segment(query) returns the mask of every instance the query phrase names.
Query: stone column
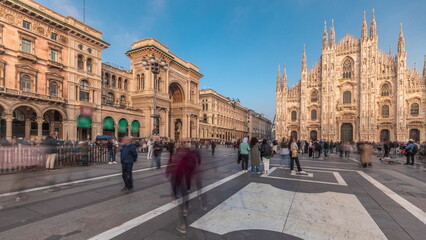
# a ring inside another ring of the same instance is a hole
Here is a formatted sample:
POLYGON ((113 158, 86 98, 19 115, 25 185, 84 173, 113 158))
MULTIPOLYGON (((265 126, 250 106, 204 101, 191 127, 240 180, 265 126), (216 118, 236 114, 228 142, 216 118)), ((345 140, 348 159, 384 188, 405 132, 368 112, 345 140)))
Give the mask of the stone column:
POLYGON ((6 139, 9 141, 13 140, 12 139, 12 126, 13 116, 12 114, 8 114, 5 116, 6 126, 6 139))
POLYGON ((101 124, 97 122, 93 123, 92 124, 92 130, 90 138, 93 142, 94 141, 96 140, 96 136, 101 135, 101 124))
POLYGON ((42 125, 44 121, 45 120, 41 117, 38 117, 36 121, 37 121, 37 137, 38 139, 42 139, 42 125))
POLYGON ((118 123, 115 123, 114 126, 114 136, 117 140, 118 138, 118 123))
POLYGON ((131 124, 132 123, 128 124, 127 132, 127 136, 131 136, 131 124))
POLYGON ((25 121, 25 138, 28 139, 30 138, 31 128, 31 120, 26 118, 25 121))

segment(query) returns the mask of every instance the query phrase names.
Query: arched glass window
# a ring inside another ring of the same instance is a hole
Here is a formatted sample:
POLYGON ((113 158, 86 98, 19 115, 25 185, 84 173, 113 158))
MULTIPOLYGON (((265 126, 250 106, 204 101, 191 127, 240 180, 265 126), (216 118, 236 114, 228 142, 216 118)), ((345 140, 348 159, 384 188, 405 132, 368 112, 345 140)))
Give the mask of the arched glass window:
POLYGON ((110 74, 109 73, 105 73, 105 77, 104 82, 105 85, 109 85, 110 83, 110 74))
POLYGON ((390 109, 388 105, 383 105, 381 110, 382 114, 383 119, 384 118, 388 118, 390 114, 389 111, 390 113, 390 109))
POLYGON ((138 73, 136 78, 137 84, 137 89, 140 90, 141 90, 141 75, 139 74, 138 73))
POLYGON ((122 81, 120 78, 118 81, 118 88, 121 89, 122 87, 122 81))
POLYGON ((23 74, 25 75, 21 75, 20 84, 20 88, 22 91, 29 92, 31 91, 31 80, 30 76, 23 74))
POLYGON ((49 88, 49 95, 52 96, 56 96, 54 97, 58 96, 58 84, 56 82, 52 81, 50 81, 49 88))
POLYGON ((93 60, 90 58, 88 58, 86 64, 86 71, 90 73, 92 73, 93 69, 92 70, 93 64, 93 60))
POLYGON ((343 104, 350 104, 352 101, 351 96, 351 92, 349 91, 345 91, 343 94, 343 104))
POLYGON ((317 90, 314 90, 311 94, 311 102, 318 102, 319 98, 319 96, 317 95, 319 95, 317 90))
POLYGON ((107 92, 106 103, 109 104, 113 104, 114 102, 114 94, 110 92, 108 94, 107 92))
POLYGON ((126 99, 124 95, 120 97, 120 105, 122 106, 126 106, 126 99))
POLYGON ((204 123, 208 123, 208 119, 206 114, 204 114, 203 117, 203 121, 204 123))
POLYGON ((83 61, 83 55, 78 55, 77 58, 78 63, 77 66, 78 66, 78 70, 83 70, 84 66, 83 61))
POLYGON ((414 103, 412 104, 411 105, 410 110, 410 114, 413 116, 418 116, 419 114, 419 104, 415 103, 414 103))
POLYGON ((352 61, 349 59, 347 59, 343 62, 343 66, 342 68, 343 76, 341 77, 346 78, 350 78, 354 77, 352 75, 353 70, 352 69, 352 61))
POLYGON ((112 75, 111 80, 111 86, 114 86, 116 82, 116 76, 114 75, 112 75))
POLYGON ((90 102, 89 101, 89 82, 86 80, 81 80, 80 83, 80 101, 90 102))
MULTIPOLYGON (((112 80, 112 87, 116 87, 116 80, 114 77, 112 80)), ((121 77, 119 77, 118 80, 119 82, 121 79, 121 77)))
POLYGON ((124 81, 124 90, 127 90, 128 88, 128 83, 126 78, 124 81))
POLYGON ((311 120, 316 120, 317 118, 317 110, 313 109, 315 110, 311 110, 311 120))
POLYGON ((390 96, 391 94, 391 89, 389 84, 387 83, 386 83, 382 85, 381 92, 381 96, 390 96))
POLYGON ((292 111, 291 114, 291 119, 292 121, 296 121, 297 119, 297 112, 296 111, 292 111))

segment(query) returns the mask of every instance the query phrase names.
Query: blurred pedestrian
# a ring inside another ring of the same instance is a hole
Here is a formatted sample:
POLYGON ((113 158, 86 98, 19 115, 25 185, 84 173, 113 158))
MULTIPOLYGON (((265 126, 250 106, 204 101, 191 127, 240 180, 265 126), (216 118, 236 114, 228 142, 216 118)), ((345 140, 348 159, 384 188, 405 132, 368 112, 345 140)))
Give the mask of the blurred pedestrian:
POLYGON ((82 165, 84 166, 88 166, 89 155, 89 151, 88 142, 86 141, 80 141, 79 144, 81 160, 82 160, 82 165))
POLYGON ((161 158, 163 149, 163 145, 159 136, 155 136, 154 139, 154 141, 152 149, 154 157, 154 159, 151 164, 151 167, 154 167, 154 163, 156 167, 158 169, 162 168, 161 167, 161 158))
POLYGON ((248 139, 246 136, 241 144, 240 142, 239 149, 239 151, 242 164, 242 169, 243 173, 246 173, 248 168, 248 161, 250 149, 250 147, 248 143, 248 139))
POLYGON ((406 159, 407 159, 405 164, 403 165, 414 165, 414 157, 417 152, 418 152, 418 148, 414 141, 415 140, 410 139, 407 145, 404 149, 406 152, 406 159))
POLYGON ((132 177, 133 165, 137 160, 138 154, 135 146, 131 143, 131 139, 127 136, 122 138, 121 162, 122 166, 122 176, 125 186, 121 191, 124 192, 132 192, 133 190, 133 179, 132 177))
POLYGON ((152 159, 153 152, 153 148, 154 142, 153 143, 152 139, 149 139, 147 143, 148 151, 147 155, 147 159, 152 159))
POLYGON ((250 141, 250 151, 251 167, 251 171, 254 173, 260 173, 260 150, 259 141, 256 137, 252 137, 250 141))
POLYGON ((266 139, 263 139, 260 149, 260 151, 264 167, 264 172, 267 176, 269 173, 270 160, 272 156, 272 149, 270 145, 268 143, 266 139))
POLYGON ((115 149, 113 141, 113 138, 110 138, 107 143, 107 148, 108 152, 109 160, 108 164, 114 164, 112 163, 116 164, 117 162, 116 163, 115 153, 115 149))
POLYGON ((216 143, 217 142, 213 141, 211 143, 211 149, 212 155, 215 155, 216 143))
POLYGON ((359 148, 360 152, 360 160, 363 167, 365 168, 368 166, 372 166, 372 156, 374 149, 372 144, 365 142, 363 143, 361 143, 359 148))
MULTIPOLYGON (((288 143, 284 138, 283 141, 281 143, 281 149, 280 154, 281 158, 280 165, 281 168, 285 168, 283 167, 286 166, 290 165, 290 153, 288 143)), ((310 155, 312 155, 311 152, 311 148, 310 151, 310 155)))
POLYGON ((58 143, 56 139, 56 133, 52 132, 49 136, 47 136, 45 140, 41 143, 46 147, 47 160, 46 161, 46 169, 49 170, 54 170, 55 161, 58 151, 57 146, 58 148, 58 143))

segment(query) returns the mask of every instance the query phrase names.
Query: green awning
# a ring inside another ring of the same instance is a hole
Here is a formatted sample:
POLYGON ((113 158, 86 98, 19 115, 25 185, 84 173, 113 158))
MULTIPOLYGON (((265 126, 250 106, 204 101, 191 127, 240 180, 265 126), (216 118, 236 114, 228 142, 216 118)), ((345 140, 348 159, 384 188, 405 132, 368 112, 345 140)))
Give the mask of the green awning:
POLYGON ((91 118, 86 116, 78 116, 77 121, 77 127, 82 128, 91 128, 91 118))
POLYGON ((103 129, 108 130, 113 130, 114 128, 114 120, 110 117, 106 117, 103 121, 103 129))
POLYGON ((124 119, 120 119, 118 123, 118 132, 121 133, 127 133, 127 128, 128 124, 126 120, 124 119))
POLYGON ((132 122, 131 127, 131 132, 134 133, 139 133, 139 129, 140 125, 138 121, 137 122, 136 120, 132 122))

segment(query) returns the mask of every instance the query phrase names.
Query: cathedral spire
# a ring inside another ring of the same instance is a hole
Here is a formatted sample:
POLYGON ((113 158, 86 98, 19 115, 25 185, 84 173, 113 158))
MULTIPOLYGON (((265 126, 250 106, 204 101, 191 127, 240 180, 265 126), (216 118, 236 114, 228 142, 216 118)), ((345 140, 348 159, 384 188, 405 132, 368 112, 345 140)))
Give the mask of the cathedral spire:
POLYGON ((332 19, 332 23, 330 29, 330 45, 333 46, 335 45, 335 36, 334 23, 334 19, 332 19))
POLYGON ((400 30, 398 42, 398 53, 406 52, 405 51, 405 39, 403 34, 402 23, 400 25, 400 30))
POLYGON ((424 64, 423 73, 423 77, 426 78, 426 54, 424 57, 424 64))
POLYGON ((278 90, 279 88, 280 90, 281 85, 280 87, 281 83, 281 78, 280 69, 280 65, 278 65, 277 78, 276 86, 278 90))
POLYGON ((393 46, 389 45, 389 55, 392 56, 392 47, 393 46))
POLYGON ((362 26, 361 39, 363 40, 367 39, 367 26, 366 17, 366 13, 364 10, 364 14, 362 26))
POLYGON ((415 65, 417 65, 415 61, 414 64, 414 69, 413 67, 414 72, 417 72, 417 66, 415 65))
POLYGON ((324 25, 323 40, 323 49, 325 49, 328 45, 329 44, 328 41, 328 35, 327 30, 326 21, 324 21, 324 25))
POLYGON ((304 44, 303 52, 302 61, 302 71, 307 70, 307 64, 306 49, 306 45, 304 44))
POLYGON ((375 38, 377 34, 376 31, 376 22, 374 12, 374 7, 372 10, 372 18, 370 26, 370 38, 373 39, 375 38))
POLYGON ((288 86, 287 79, 286 66, 284 63, 284 70, 283 68, 284 73, 283 71, 282 84, 281 82, 282 87, 286 89, 288 86))

